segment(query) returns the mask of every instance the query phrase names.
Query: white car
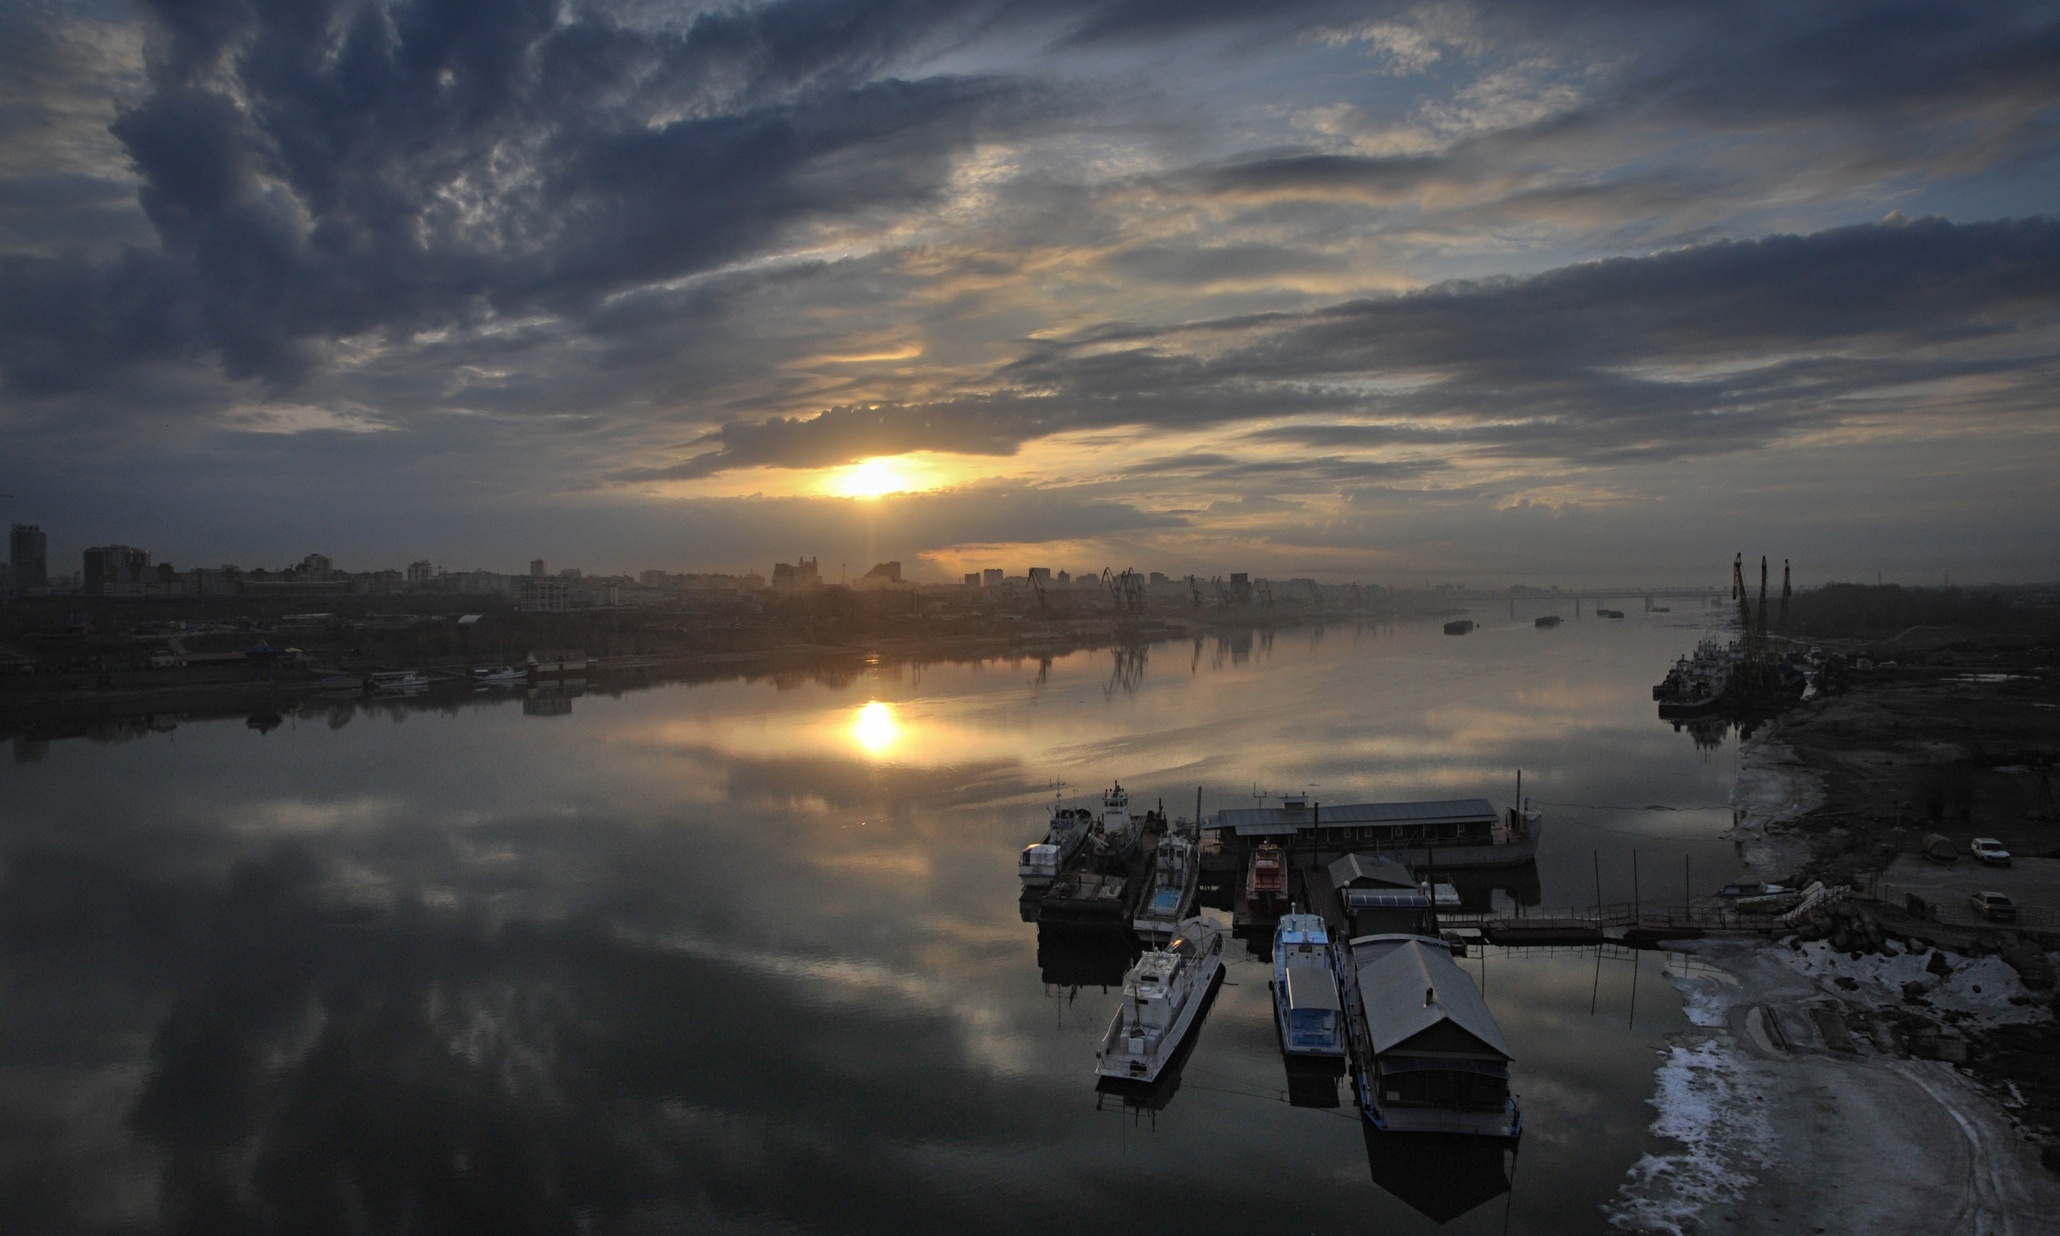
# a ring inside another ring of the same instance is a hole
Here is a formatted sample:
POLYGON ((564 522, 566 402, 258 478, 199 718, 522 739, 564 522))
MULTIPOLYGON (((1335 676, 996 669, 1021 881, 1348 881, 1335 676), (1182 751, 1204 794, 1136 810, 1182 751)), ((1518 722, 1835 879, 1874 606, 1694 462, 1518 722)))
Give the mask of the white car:
POLYGON ((1971 843, 1970 848, 1972 855, 1985 864, 2007 866, 2011 865, 2012 859, 2010 854, 1995 838, 1975 838, 1971 843))

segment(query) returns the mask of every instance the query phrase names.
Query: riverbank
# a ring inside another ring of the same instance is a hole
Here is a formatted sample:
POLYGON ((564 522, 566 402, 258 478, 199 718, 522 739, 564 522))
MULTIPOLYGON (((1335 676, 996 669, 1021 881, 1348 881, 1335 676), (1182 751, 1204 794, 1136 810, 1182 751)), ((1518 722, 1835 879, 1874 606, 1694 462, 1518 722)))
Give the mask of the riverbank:
POLYGON ((2060 749, 2060 688, 2044 647, 1945 634, 1899 648, 1900 659, 1844 694, 1804 704, 1741 749, 1732 838, 1753 877, 1797 886, 1811 879, 1856 885, 1862 895, 1827 908, 1777 942, 1700 942, 1668 966, 1696 1029, 1670 1044, 1657 1072, 1653 1131, 1662 1147, 1635 1166, 1608 1217, 1621 1230, 1664 1232, 2060 1232, 2060 1025, 2055 1020, 2050 906, 2060 906, 2060 861, 2035 858, 2060 842, 2042 789, 2060 749), (1923 832, 1943 832, 1963 848, 1974 835, 2002 837, 2023 858, 2008 874, 2027 921, 2006 927, 1957 912, 1958 884, 1998 883, 2001 874, 1966 861, 1934 872, 1908 853, 1923 832), (1896 881, 1925 878, 1925 916, 1912 916, 1896 881))

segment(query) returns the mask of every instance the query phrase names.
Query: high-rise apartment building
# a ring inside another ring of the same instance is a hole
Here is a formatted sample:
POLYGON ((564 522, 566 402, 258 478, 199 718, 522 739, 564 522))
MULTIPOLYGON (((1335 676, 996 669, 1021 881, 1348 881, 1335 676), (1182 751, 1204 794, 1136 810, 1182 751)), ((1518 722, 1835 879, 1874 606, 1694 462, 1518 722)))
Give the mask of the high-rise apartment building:
POLYGON ((47 537, 39 526, 15 523, 10 527, 9 554, 12 587, 19 593, 47 586, 47 537))
POLYGON ((123 545, 109 545, 85 549, 83 558, 82 591, 90 596, 141 595, 150 576, 150 554, 146 551, 123 545))

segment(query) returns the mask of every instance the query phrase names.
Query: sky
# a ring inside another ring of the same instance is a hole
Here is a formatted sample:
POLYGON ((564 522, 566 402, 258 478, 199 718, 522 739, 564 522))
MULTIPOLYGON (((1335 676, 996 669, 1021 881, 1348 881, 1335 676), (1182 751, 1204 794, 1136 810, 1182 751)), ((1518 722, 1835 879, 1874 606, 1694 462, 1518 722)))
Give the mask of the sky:
POLYGON ((760 570, 802 554, 854 573, 890 557, 929 580, 984 566, 1232 572, 1385 583, 1722 582, 1734 551, 1793 559, 1798 580, 2060 580, 2060 4, 1232 3, 1221 0, 794 0, 728 5, 532 0, 181 0, 131 4, 0 0, 0 494, 0 518, 41 524, 59 570, 89 544, 134 543, 177 565, 283 565, 318 550, 344 566, 519 570, 533 556, 590 570, 760 570))

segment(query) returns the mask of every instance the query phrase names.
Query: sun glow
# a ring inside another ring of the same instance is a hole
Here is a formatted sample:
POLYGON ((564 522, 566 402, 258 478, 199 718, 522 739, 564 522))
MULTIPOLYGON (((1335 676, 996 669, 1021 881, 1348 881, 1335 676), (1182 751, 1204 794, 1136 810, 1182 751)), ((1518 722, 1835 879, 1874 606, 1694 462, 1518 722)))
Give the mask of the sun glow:
POLYGON ((878 757, 883 755, 901 740, 902 730, 890 705, 876 700, 867 703, 859 709, 850 731, 853 739, 871 756, 878 757))
POLYGON ((875 457, 838 469, 825 481, 825 491, 838 496, 863 500, 874 500, 889 494, 905 492, 918 486, 908 470, 893 458, 875 457))

